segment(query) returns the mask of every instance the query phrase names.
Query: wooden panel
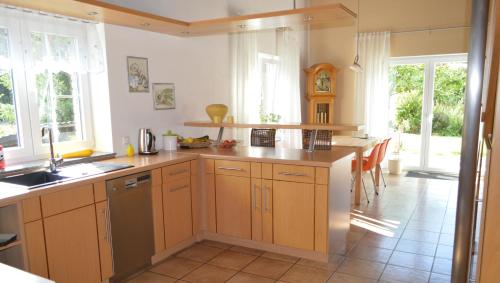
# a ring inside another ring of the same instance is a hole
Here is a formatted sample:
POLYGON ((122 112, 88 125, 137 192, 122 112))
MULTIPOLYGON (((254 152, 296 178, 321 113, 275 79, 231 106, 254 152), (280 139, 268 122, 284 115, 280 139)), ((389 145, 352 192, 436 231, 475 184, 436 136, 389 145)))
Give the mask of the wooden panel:
POLYGON ((214 160, 212 159, 204 159, 205 174, 206 173, 215 173, 215 167, 214 160))
POLYGON ((209 232, 216 233, 217 229, 216 205, 216 201, 215 178, 215 174, 205 174, 205 182, 204 187, 206 191, 206 202, 207 212, 206 210, 207 218, 207 228, 209 232))
POLYGON ((160 168, 155 169, 151 170, 152 186, 162 185, 162 169, 160 168))
POLYGON ((94 196, 95 202, 99 202, 103 201, 107 199, 106 188, 105 182, 103 181, 101 182, 95 183, 93 184, 94 190, 94 196))
POLYGON ((250 177, 250 163, 248 162, 235 161, 221 160, 215 160, 215 173, 218 174, 233 176, 250 177))
POLYGON ((22 207, 23 217, 24 223, 33 221, 41 219, 41 212, 40 199, 37 195, 37 197, 34 197, 22 200, 22 207))
POLYGON ((272 179, 273 171, 273 165, 270 163, 262 163, 262 178, 265 179, 272 179))
POLYGON ((163 206, 162 185, 158 184, 153 186, 152 187, 152 202, 153 218, 154 238, 155 254, 165 250, 164 222, 163 206))
POLYGON ((315 172, 314 167, 304 166, 289 165, 279 164, 273 164, 273 180, 279 180, 297 182, 310 183, 314 183, 315 179, 315 172))
POLYGON ((261 173, 261 163, 256 162, 252 162, 251 165, 251 177, 254 178, 261 178, 262 174, 261 173))
POLYGON ((73 209, 87 205, 92 204, 94 201, 93 187, 92 184, 82 186, 73 188, 57 192, 44 195, 41 196, 42 212, 43 216, 46 217, 67 211, 73 209))
POLYGON ((251 181, 251 194, 252 207, 251 205, 252 213, 252 240, 258 241, 262 241, 262 192, 261 194, 262 188, 262 179, 252 178, 251 181))
POLYGON ((328 236, 328 190, 326 185, 315 185, 315 224, 314 231, 315 235, 314 246, 315 251, 326 253, 327 252, 328 236))
POLYGON ((103 281, 109 279, 113 274, 113 269, 112 246, 109 229, 110 225, 109 212, 106 200, 95 204, 96 211, 96 216, 98 236, 99 252, 100 258, 101 280, 103 281))
POLYGON ((48 279, 47 257, 46 255, 44 234, 42 220, 39 220, 25 224, 24 229, 25 237, 25 241, 28 263, 28 271, 35 274, 43 277, 48 279))
POLYGON ((273 184, 272 180, 263 179, 262 182, 262 227, 263 241, 269 243, 273 243, 273 184))
POLYGON ((200 230, 201 222, 201 212, 200 207, 201 203, 200 180, 199 160, 192 160, 191 163, 191 192, 192 212, 193 234, 197 234, 200 230))
POLYGON ((251 239, 251 207, 250 178, 233 176, 216 175, 216 200, 217 222, 217 233, 247 239, 251 239))
POLYGON ((165 245, 167 249, 189 238, 193 235, 192 228, 192 214, 191 201, 190 178, 187 178, 175 180, 163 185, 164 224, 165 230, 165 245))
POLYGON ((162 183, 164 184, 170 181, 181 179, 189 178, 190 174, 190 163, 189 161, 177 164, 168 166, 162 168, 162 183))
POLYGON ((329 168, 321 167, 316 167, 315 171, 316 171, 315 183, 318 184, 326 185, 328 184, 329 168))
POLYGON ((314 185, 308 184, 279 181, 273 181, 273 215, 274 237, 274 243, 280 245, 309 250, 314 250, 314 185))
POLYGON ((57 282, 88 283, 101 281, 98 240, 95 209, 95 205, 91 205, 50 217, 44 219, 45 234, 48 263, 50 278, 57 282))

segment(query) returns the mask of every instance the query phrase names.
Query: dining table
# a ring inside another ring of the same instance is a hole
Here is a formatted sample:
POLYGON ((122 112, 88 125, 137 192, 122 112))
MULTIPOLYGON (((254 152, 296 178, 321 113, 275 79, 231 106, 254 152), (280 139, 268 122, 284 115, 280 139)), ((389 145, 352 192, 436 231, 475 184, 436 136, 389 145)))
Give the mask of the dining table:
MULTIPOLYGON (((342 136, 332 136, 332 148, 339 147, 351 149, 355 153, 356 163, 356 168, 354 168, 355 177, 354 182, 354 204, 359 205, 361 201, 361 195, 362 177, 363 173, 362 169, 363 161, 363 156, 364 152, 372 149, 377 143, 381 142, 382 138, 370 137, 364 137, 342 136)), ((377 165, 375 168, 375 180, 376 186, 379 186, 380 174, 381 174, 380 169, 377 165)))

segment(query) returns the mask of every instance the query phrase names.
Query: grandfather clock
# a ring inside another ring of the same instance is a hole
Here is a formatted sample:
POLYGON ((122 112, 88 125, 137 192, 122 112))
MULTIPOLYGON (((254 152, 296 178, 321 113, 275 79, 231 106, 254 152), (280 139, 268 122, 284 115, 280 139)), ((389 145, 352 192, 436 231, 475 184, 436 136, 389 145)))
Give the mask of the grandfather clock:
POLYGON ((336 69, 333 65, 326 63, 319 64, 316 64, 304 70, 307 74, 307 90, 306 97, 309 102, 308 111, 308 123, 327 124, 333 124, 333 106, 336 93, 336 69))

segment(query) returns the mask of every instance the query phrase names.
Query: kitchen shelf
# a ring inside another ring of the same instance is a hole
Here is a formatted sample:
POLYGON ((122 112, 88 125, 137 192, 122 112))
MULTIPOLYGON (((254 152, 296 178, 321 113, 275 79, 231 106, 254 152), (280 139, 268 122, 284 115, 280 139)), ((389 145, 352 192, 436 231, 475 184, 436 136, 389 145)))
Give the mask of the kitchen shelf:
POLYGON ((183 37, 197 36, 244 31, 265 30, 286 27, 324 28, 354 25, 357 15, 342 4, 331 4, 314 6, 310 7, 254 14, 188 22, 144 12, 96 0, 46 0, 42 1, 24 0, 0 0, 4 4, 41 11, 94 21, 124 26, 183 37))
POLYGON ((6 250, 10 248, 14 247, 21 244, 22 242, 21 240, 17 240, 5 246, 1 247, 0 248, 0 252, 4 250, 6 250))
POLYGON ((279 124, 262 124, 240 123, 215 123, 208 121, 190 121, 184 123, 184 126, 198 127, 223 128, 245 128, 268 129, 297 129, 320 130, 345 131, 359 131, 364 129, 364 125, 354 124, 339 124, 335 125, 327 124, 303 124, 299 123, 279 124))

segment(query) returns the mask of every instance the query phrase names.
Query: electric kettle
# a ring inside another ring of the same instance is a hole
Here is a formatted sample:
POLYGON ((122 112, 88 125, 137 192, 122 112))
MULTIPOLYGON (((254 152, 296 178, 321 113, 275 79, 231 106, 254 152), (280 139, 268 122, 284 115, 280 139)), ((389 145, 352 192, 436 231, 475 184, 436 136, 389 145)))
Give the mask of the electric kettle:
POLYGON ((156 138, 151 129, 147 128, 140 128, 139 131, 138 149, 138 153, 144 155, 148 155, 157 154, 158 152, 155 147, 156 138))

